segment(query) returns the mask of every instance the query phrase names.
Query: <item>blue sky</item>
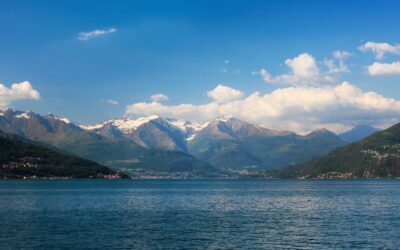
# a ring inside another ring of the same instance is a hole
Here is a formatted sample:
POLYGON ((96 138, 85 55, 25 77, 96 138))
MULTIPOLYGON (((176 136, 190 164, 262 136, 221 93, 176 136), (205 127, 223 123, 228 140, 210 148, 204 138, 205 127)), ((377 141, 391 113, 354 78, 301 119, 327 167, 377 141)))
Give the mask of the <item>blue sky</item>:
MULTIPOLYGON (((266 94, 278 89, 294 87, 290 84, 267 82, 259 72, 265 68, 273 77, 289 73, 284 61, 306 53, 314 59, 320 71, 327 71, 323 60, 331 60, 333 51, 345 51, 351 53, 344 62, 349 72, 334 75, 334 81, 328 86, 334 86, 346 80, 364 92, 372 91, 387 98, 400 99, 399 73, 369 75, 367 67, 378 61, 372 50, 361 51, 359 47, 368 42, 387 43, 393 46, 400 43, 399 20, 400 2, 396 1, 176 1, 4 1, 0 2, 0 56, 0 83, 9 88, 14 83, 29 81, 33 88, 40 93, 40 100, 28 100, 10 101, 6 103, 16 109, 31 110, 44 114, 49 112, 68 117, 74 121, 90 123, 124 115, 128 105, 143 102, 150 103, 150 95, 161 93, 170 98, 163 102, 162 108, 182 104, 202 105, 211 102, 207 92, 214 89, 219 84, 241 91, 245 97, 257 91, 266 94), (86 39, 79 39, 80 34, 97 30, 107 31, 116 30, 86 39), (117 106, 104 100, 117 101, 117 106)), ((400 55, 389 52, 378 62, 385 63, 398 62, 400 55)), ((344 123, 350 125, 362 119, 378 125, 378 114, 374 119, 363 117, 353 121, 347 119, 344 123)), ((390 109, 391 116, 387 115, 383 119, 394 121, 397 113, 390 109)), ((263 120, 248 119, 252 121, 269 124, 263 120)), ((135 109, 131 114, 140 115, 135 109)), ((317 126, 332 122, 320 122, 317 126)))

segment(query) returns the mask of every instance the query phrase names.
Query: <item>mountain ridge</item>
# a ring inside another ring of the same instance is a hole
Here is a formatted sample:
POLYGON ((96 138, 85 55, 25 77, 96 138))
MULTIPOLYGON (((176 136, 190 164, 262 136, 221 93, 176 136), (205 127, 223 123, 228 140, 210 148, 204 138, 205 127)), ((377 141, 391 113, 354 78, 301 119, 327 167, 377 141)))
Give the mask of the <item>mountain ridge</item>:
POLYGON ((105 121, 96 125, 83 125, 72 122, 66 118, 49 115, 43 116, 30 112, 8 110, 1 113, 0 118, 0 129, 37 141, 51 145, 76 155, 118 168, 118 164, 131 168, 143 168, 147 162, 150 168, 161 169, 153 163, 157 162, 167 169, 172 169, 171 163, 184 162, 189 166, 202 166, 209 172, 209 164, 222 171, 237 171, 243 169, 259 169, 270 170, 300 163, 325 154, 332 150, 345 144, 336 134, 325 129, 320 129, 305 135, 299 135, 293 132, 282 130, 274 130, 242 121, 234 117, 221 117, 209 122, 199 123, 170 118, 163 118, 159 116, 152 116, 134 119, 127 117, 105 121))
POLYGON ((0 131, 0 178, 75 178, 124 178, 126 175, 113 171, 106 167, 91 161, 67 154, 57 151, 34 142, 32 142, 14 135, 9 135, 0 131))
POLYGON ((376 132, 360 141, 354 142, 336 149, 325 155, 299 165, 285 168, 278 172, 278 176, 282 177, 313 178, 374 178, 381 177, 385 178, 400 177, 400 123, 382 131, 376 132))
MULTIPOLYGON (((1 113, 0 118, 0 129, 9 134, 14 134, 30 140, 46 144, 75 155, 104 164, 117 161, 130 161, 133 163, 129 165, 130 170, 138 165, 142 165, 149 161, 154 163, 154 159, 150 158, 154 155, 153 150, 147 149, 126 138, 112 138, 85 130, 76 124, 62 118, 61 119, 53 115, 42 116, 38 114, 11 110, 10 109, 1 113)), ((163 151, 157 153, 158 169, 163 167, 174 170, 169 165, 170 161, 183 163, 189 166, 203 166, 207 169, 209 168, 208 164, 184 154, 171 151, 169 154, 163 151)), ((117 168, 114 164, 112 167, 117 168)))
MULTIPOLYGON (((185 152, 210 163, 220 169, 263 168, 271 169, 282 167, 288 164, 294 164, 321 155, 338 146, 343 145, 337 135, 325 129, 317 130, 303 136, 284 130, 274 130, 245 122, 231 116, 221 117, 205 123, 194 123, 187 121, 156 116, 151 116, 147 118, 139 118, 135 120, 125 117, 121 124, 122 119, 110 120, 104 123, 125 127, 123 132, 125 137, 144 147, 151 149, 170 150, 185 152), (326 139, 330 138, 326 145, 321 145, 318 141, 326 139), (302 151, 305 157, 300 157, 301 145, 308 149, 302 151), (134 124, 128 130, 126 124, 134 124), (319 144, 318 148, 312 145, 319 144)), ((94 126, 93 132, 99 133, 101 127, 106 125, 94 126)))

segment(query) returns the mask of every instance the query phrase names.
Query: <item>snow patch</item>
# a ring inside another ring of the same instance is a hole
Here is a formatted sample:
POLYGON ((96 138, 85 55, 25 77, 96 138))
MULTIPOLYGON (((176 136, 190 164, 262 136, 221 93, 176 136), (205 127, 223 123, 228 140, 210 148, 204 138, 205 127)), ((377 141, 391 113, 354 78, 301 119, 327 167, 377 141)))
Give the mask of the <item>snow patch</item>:
POLYGON ((30 117, 28 113, 21 113, 17 115, 16 114, 15 118, 29 119, 30 117))
POLYGON ((66 118, 58 118, 59 120, 67 124, 70 124, 72 122, 66 118))
POLYGON ((191 141, 195 138, 197 134, 193 134, 191 135, 185 139, 187 140, 185 141, 191 141))
POLYGON ((58 120, 66 124, 71 124, 72 122, 68 119, 64 117, 59 117, 54 115, 50 113, 45 117, 52 119, 58 120))
POLYGON ((183 120, 173 119, 167 119, 167 122, 171 125, 186 133, 187 131, 187 126, 186 128, 187 122, 183 120))
MULTIPOLYGON (((102 123, 91 125, 79 125, 83 130, 93 131, 101 129, 104 125, 112 125, 120 131, 125 134, 129 134, 131 133, 141 126, 153 120, 161 118, 156 115, 151 115, 151 116, 134 119, 127 117, 123 117, 119 119, 115 119, 106 121, 102 123)), ((180 131, 184 134, 186 140, 188 141, 193 140, 198 133, 210 124, 207 122, 193 122, 177 119, 169 118, 163 119, 165 124, 180 131)))
POLYGON ((201 123, 189 122, 191 123, 187 126, 198 132, 199 131, 200 131, 209 125, 209 122, 205 122, 201 123))
POLYGON ((159 116, 154 115, 147 117, 143 117, 136 119, 136 120, 125 117, 121 119, 111 120, 105 123, 115 126, 123 132, 130 132, 135 130, 142 125, 151 121, 159 118, 159 116))
POLYGON ((84 125, 80 124, 78 126, 84 130, 88 130, 89 131, 101 128, 101 127, 105 125, 103 124, 88 125, 84 125))
POLYGON ((136 119, 132 119, 128 117, 124 117, 120 119, 117 119, 109 120, 99 124, 89 125, 80 125, 81 128, 85 130, 94 130, 102 128, 104 125, 108 124, 113 126, 119 129, 121 132, 126 133, 132 132, 142 125, 151 121, 159 118, 159 116, 155 115, 154 115, 147 117, 143 117, 136 119))
POLYGON ((208 125, 210 123, 204 122, 193 122, 176 119, 166 119, 166 120, 169 124, 182 131, 187 136, 186 140, 190 140, 194 139, 194 136, 208 125))
POLYGON ((227 122, 229 120, 235 117, 231 116, 233 115, 228 115, 226 116, 225 116, 217 118, 217 121, 227 122))

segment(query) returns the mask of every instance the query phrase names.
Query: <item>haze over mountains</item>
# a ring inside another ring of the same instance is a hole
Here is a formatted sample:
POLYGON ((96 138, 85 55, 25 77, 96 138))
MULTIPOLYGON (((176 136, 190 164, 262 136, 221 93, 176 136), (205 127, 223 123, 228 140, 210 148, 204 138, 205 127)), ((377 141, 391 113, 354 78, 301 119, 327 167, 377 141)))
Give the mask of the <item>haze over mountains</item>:
POLYGON ((102 123, 88 126, 74 123, 65 118, 61 118, 50 114, 44 116, 31 112, 14 111, 10 109, 0 112, 0 129, 6 133, 11 134, 50 145, 66 152, 110 166, 114 168, 132 172, 143 171, 147 173, 170 173, 179 172, 192 173, 196 175, 208 175, 221 171, 228 172, 244 170, 271 170, 306 161, 325 154, 332 150, 347 143, 337 135, 325 129, 318 130, 304 136, 288 131, 272 130, 242 121, 232 117, 219 118, 209 122, 198 123, 154 116, 143 118, 133 119, 126 117, 119 119, 109 120, 102 123))
POLYGON ((362 124, 356 126, 350 130, 339 135, 343 140, 349 142, 353 142, 358 141, 380 130, 378 129, 368 125, 362 124))

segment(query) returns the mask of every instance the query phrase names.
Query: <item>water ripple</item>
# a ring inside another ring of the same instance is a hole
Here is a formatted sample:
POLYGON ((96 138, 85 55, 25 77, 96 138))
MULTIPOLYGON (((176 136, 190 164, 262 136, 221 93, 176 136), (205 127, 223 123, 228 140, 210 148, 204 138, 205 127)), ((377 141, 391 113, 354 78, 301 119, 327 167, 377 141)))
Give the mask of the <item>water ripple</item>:
POLYGON ((285 249, 346 249, 350 248, 367 249, 398 249, 400 244, 400 181, 379 180, 375 181, 246 181, 242 180, 210 181, 154 181, 126 180, 120 181, 83 180, 79 181, 0 181, 0 244, 2 249, 53 249, 68 248, 91 249, 247 249, 280 248, 285 249))

